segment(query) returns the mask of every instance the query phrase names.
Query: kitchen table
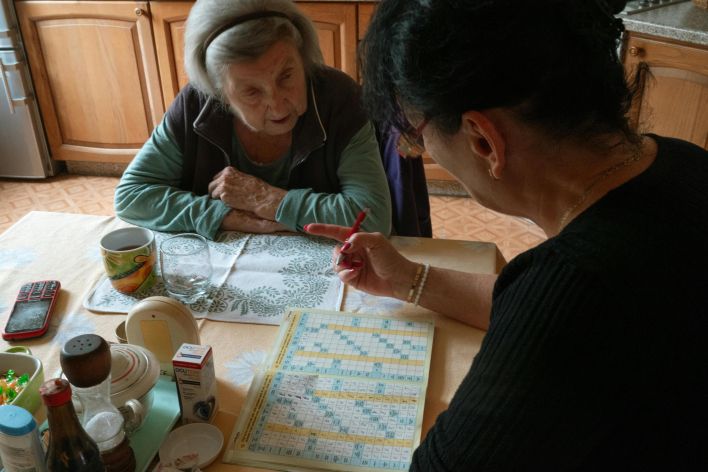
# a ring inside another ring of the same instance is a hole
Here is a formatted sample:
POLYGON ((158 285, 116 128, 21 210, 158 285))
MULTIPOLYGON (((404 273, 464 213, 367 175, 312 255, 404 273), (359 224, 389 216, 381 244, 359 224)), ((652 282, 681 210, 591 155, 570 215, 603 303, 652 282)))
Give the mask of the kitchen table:
MULTIPOLYGON (((63 285, 48 332, 43 337, 17 342, 0 341, 0 350, 15 345, 25 345, 43 361, 46 379, 60 373, 59 353, 64 341, 83 332, 93 332, 112 342, 116 342, 115 327, 125 319, 125 314, 93 313, 84 308, 83 301, 104 274, 98 246, 99 238, 108 231, 129 225, 117 218, 63 213, 31 212, 0 236, 0 321, 4 326, 19 288, 27 281, 57 279, 63 285)), ((423 436, 447 405, 479 349, 485 332, 409 304, 388 298, 370 296, 346 286, 341 310, 358 313, 378 313, 416 318, 432 318, 436 325, 422 432, 423 436)), ((200 319, 198 324, 202 344, 212 345, 218 386, 219 411, 213 423, 222 430, 226 444, 248 391, 250 375, 274 344, 279 327, 271 325, 238 323, 200 319)), ((498 273, 505 262, 493 243, 402 237, 393 236, 391 241, 405 255, 411 259, 446 268, 484 273, 498 273)), ((206 471, 263 470, 221 463, 220 456, 206 471)), ((44 408, 35 415, 41 422, 44 418, 44 408)))

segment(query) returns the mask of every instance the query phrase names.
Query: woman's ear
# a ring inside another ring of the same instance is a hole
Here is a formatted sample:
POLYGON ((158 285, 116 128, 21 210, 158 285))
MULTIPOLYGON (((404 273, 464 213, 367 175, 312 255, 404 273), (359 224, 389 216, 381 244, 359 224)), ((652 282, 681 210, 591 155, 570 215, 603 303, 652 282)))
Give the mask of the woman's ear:
POLYGON ((506 162, 506 143, 500 128, 490 113, 478 111, 469 111, 462 114, 462 129, 467 137, 467 141, 472 151, 478 156, 485 161, 491 177, 497 180, 501 178, 503 173, 506 162))

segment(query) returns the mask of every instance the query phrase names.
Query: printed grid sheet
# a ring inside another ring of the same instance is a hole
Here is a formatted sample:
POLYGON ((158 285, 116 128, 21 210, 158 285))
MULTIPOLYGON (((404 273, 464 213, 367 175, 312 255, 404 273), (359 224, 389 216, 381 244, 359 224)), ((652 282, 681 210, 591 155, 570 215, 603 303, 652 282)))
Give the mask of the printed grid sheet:
POLYGON ((296 466, 300 469, 388 471, 409 469, 412 452, 419 443, 434 328, 432 323, 349 313, 295 310, 291 312, 281 327, 277 348, 271 354, 267 370, 255 377, 223 461, 279 469, 296 466))
POLYGON ((378 317, 348 316, 334 316, 305 311, 301 316, 300 323, 293 327, 291 339, 283 354, 276 359, 275 367, 285 372, 334 375, 361 378, 422 382, 427 377, 426 358, 429 345, 429 324, 397 319, 385 319, 378 317))

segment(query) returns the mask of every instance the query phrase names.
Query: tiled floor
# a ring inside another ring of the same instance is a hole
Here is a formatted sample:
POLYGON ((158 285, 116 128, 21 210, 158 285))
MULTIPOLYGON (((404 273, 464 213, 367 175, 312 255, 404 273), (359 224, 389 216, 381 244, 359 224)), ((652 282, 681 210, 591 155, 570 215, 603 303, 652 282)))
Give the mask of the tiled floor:
MULTIPOLYGON (((32 209, 36 210, 104 215, 113 215, 113 193, 118 177, 72 175, 64 174, 47 180, 28 180, 0 179, 0 234, 32 209)), ((487 241, 496 243, 504 257, 509 260, 518 254, 544 240, 545 236, 538 226, 524 220, 499 214, 485 209, 468 197, 431 196, 431 206, 434 237, 439 238, 487 241)))

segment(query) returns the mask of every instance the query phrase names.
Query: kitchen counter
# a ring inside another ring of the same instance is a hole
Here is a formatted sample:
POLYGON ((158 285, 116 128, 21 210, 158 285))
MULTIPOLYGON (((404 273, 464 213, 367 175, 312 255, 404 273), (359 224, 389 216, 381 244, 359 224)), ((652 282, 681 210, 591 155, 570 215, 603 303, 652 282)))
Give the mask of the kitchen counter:
POLYGON ((650 34, 651 35, 694 44, 708 46, 708 10, 697 7, 691 0, 630 15, 620 14, 627 31, 650 34))

